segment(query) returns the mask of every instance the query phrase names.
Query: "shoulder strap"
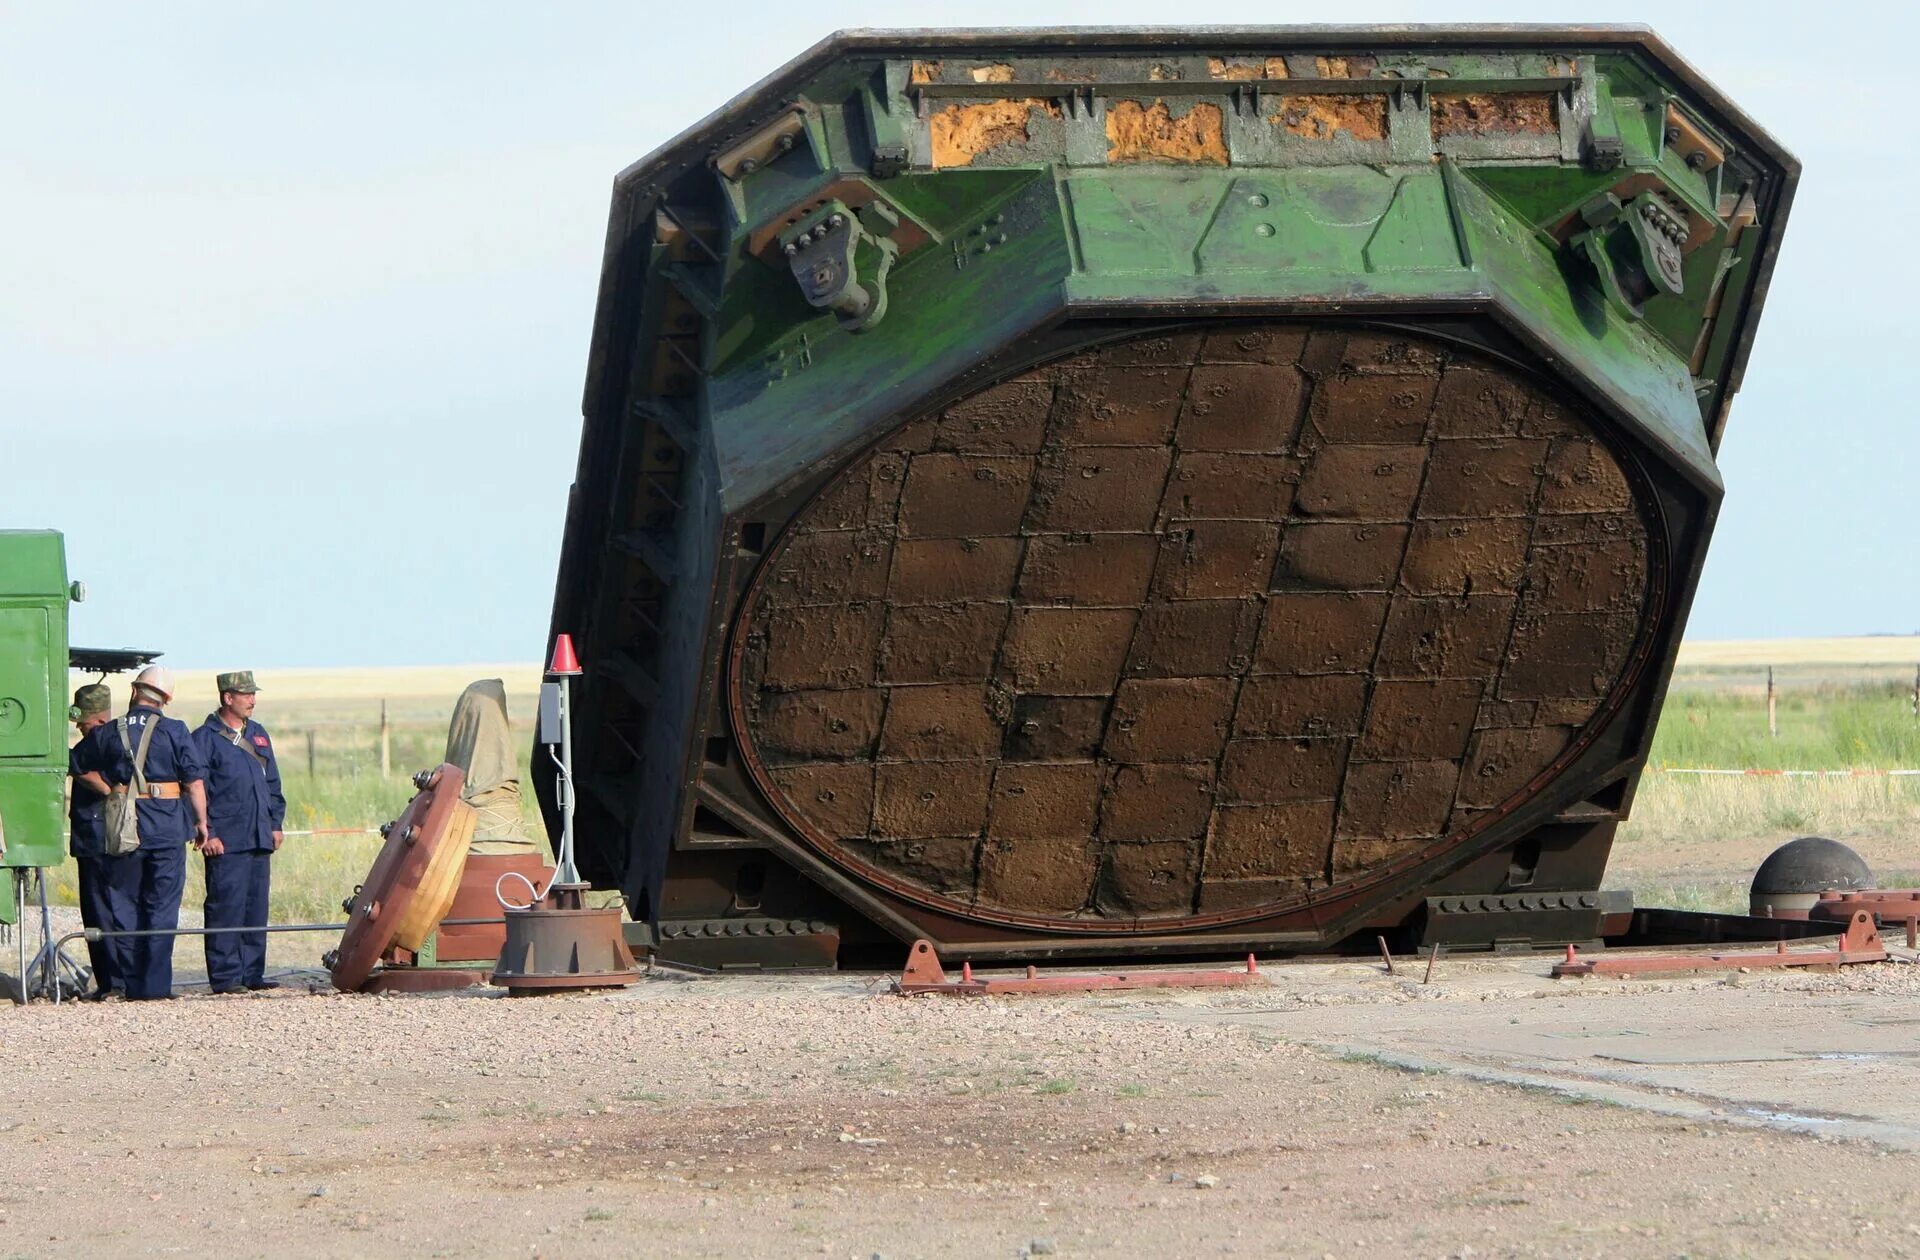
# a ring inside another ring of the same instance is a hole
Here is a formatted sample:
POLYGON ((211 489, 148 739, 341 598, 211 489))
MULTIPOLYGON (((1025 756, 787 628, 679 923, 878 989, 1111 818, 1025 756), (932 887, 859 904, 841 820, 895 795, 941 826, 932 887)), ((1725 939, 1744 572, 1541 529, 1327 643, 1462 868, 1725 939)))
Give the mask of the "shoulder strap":
MULTIPOLYGON (((137 751, 129 747, 129 751, 133 753, 133 765, 134 785, 137 791, 144 795, 149 790, 144 771, 144 767, 155 730, 161 719, 156 715, 144 724, 137 751)), ((120 720, 122 742, 127 743, 126 722, 124 718, 120 720)))
POLYGON ((236 731, 215 719, 220 734, 235 747, 249 754, 264 772, 267 766, 267 761, 246 739, 246 726, 236 731))

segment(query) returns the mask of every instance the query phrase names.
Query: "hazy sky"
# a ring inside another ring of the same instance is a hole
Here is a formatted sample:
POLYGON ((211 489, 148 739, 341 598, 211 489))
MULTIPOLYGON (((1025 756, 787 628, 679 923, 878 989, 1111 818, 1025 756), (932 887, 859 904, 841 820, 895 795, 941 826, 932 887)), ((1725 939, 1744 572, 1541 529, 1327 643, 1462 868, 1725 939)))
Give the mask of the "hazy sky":
MULTIPOLYGON (((928 10, 865 3, 667 5, 406 4, 0 5, 0 386, 5 392, 1 525, 64 529, 71 568, 93 591, 74 619, 77 643, 163 647, 174 664, 206 667, 495 661, 538 657, 544 642, 612 175, 833 29, 930 19, 928 10)), ((1913 320, 1920 269, 1898 217, 1916 203, 1919 148, 1883 56, 1917 43, 1911 10, 1831 5, 1671 5, 1605 15, 1651 23, 1801 158, 1806 171, 1750 370, 1721 455, 1729 492, 1689 630, 1696 639, 1920 630, 1916 450, 1913 320)), ((1605 6, 1513 3, 1460 6, 1344 4, 1341 21, 1583 21, 1605 6)), ((1114 0, 1095 8, 1027 0, 952 11, 970 24, 1164 23, 1167 5, 1114 0)), ((1256 23, 1287 15, 1273 5, 1220 1, 1202 14, 1208 23, 1256 23)))

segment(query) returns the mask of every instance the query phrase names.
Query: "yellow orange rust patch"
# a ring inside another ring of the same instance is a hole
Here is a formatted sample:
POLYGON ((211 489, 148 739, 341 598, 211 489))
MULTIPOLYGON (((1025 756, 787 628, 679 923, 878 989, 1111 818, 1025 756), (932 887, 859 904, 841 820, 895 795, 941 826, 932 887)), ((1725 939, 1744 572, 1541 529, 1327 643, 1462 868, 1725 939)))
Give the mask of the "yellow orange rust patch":
POLYGON ((1259 64, 1241 61, 1230 62, 1225 59, 1217 57, 1209 57, 1207 61, 1209 77, 1218 80, 1245 81, 1262 77, 1262 68, 1259 64))
POLYGON ((1008 83, 1014 80, 1014 69, 1010 64, 998 63, 970 68, 969 73, 974 83, 1008 83))
POLYGON ((1247 81, 1263 79, 1284 79, 1290 77, 1283 57, 1269 57, 1262 60, 1231 60, 1210 56, 1207 61, 1209 75, 1212 79, 1231 81, 1247 81))
POLYGON ((1033 98, 950 106, 931 116, 930 127, 932 166, 937 169, 970 165, 981 153, 999 146, 1028 139, 1030 113, 1038 109, 1058 118, 1059 107, 1046 100, 1033 98))
POLYGON ((936 61, 932 62, 916 60, 912 63, 910 73, 910 82, 916 84, 937 82, 944 63, 936 61))
POLYGON ((1554 94, 1548 93, 1435 95, 1432 101, 1432 130, 1435 137, 1534 134, 1556 134, 1558 129, 1554 94))
POLYGON ((1351 59, 1344 57, 1315 57, 1318 78, 1347 78, 1352 77, 1351 59))
POLYGON ((1173 118, 1164 100, 1145 108, 1136 100, 1115 101, 1107 110, 1108 163, 1163 162, 1227 165, 1222 109, 1212 104, 1196 104, 1183 118, 1173 118))
POLYGON ((1384 96, 1348 94, 1297 95, 1285 101, 1279 111, 1271 116, 1268 121, 1301 138, 1318 141, 1332 140, 1341 131, 1356 141, 1378 141, 1384 139, 1386 130, 1387 102, 1384 96))

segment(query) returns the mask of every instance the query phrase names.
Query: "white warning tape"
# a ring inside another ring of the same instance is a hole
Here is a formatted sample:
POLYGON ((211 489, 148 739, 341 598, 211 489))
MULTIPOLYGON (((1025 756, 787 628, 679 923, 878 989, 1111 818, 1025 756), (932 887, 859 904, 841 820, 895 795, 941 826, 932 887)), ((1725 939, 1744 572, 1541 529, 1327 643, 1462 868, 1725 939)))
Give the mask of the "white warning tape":
POLYGON ((1815 778, 1902 777, 1920 777, 1920 769, 1776 769, 1745 768, 1741 769, 1683 768, 1655 766, 1649 768, 1661 773, 1700 776, 1808 777, 1815 778))

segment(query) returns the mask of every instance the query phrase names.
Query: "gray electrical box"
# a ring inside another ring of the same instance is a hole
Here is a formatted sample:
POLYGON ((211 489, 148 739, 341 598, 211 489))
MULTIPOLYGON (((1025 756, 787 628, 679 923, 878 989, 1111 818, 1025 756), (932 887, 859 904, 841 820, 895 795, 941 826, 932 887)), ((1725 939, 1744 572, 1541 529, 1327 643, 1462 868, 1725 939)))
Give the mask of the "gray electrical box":
POLYGON ((561 684, 549 681, 542 684, 539 697, 538 720, 538 739, 541 744, 556 745, 563 743, 562 725, 561 684))

